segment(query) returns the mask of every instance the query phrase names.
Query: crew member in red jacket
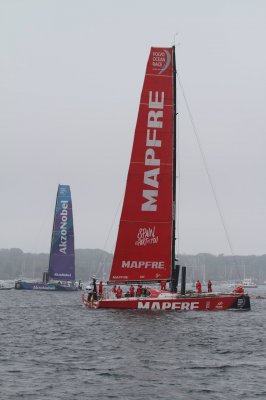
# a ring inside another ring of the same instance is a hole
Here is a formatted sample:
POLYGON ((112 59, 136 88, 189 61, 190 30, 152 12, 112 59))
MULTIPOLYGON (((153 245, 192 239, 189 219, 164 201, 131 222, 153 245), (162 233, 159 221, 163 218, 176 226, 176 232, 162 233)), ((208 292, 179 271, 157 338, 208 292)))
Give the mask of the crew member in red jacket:
POLYGON ((162 290, 166 290, 166 281, 162 280, 160 283, 161 289, 162 290))
POLYGON ((196 285, 196 289, 199 294, 203 293, 202 292, 202 289, 201 282, 198 280, 197 279, 196 285))
POLYGON ((212 284, 211 280, 208 280, 208 292, 212 292, 212 284))
POLYGON ((134 297, 135 291, 134 287, 132 284, 129 289, 129 295, 130 297, 134 297))
POLYGON ((136 290, 136 296, 139 297, 142 295, 142 285, 139 284, 136 290))
POLYGON ((121 288, 120 287, 119 285, 116 292, 116 296, 118 299, 122 298, 123 292, 121 288))

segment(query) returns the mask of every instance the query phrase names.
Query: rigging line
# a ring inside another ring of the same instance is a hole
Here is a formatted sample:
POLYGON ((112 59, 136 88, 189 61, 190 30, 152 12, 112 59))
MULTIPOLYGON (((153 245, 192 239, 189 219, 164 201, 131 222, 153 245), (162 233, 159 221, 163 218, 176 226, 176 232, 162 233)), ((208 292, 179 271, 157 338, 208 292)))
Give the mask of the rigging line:
MULTIPOLYGON (((107 244, 110 238, 112 230, 113 230, 114 224, 117 218, 118 211, 120 210, 122 201, 123 201, 124 196, 122 196, 120 200, 116 209, 114 217, 110 227, 106 238, 103 247, 103 251, 107 252, 106 247, 107 249, 107 244)), ((108 257, 108 255, 106 254, 101 256, 99 261, 99 265, 96 272, 98 273, 100 268, 102 268, 102 263, 105 266, 106 261, 108 257)), ((115 245, 113 245, 111 249, 111 252, 114 253, 114 249, 115 245)))
MULTIPOLYGON (((117 215, 121 207, 121 204, 123 200, 124 194, 121 197, 116 210, 115 213, 114 217, 108 232, 106 239, 104 243, 103 250, 106 251, 107 244, 109 240, 111 233, 113 229, 114 224, 117 218, 117 215)), ((99 261, 100 267, 102 263, 105 263, 108 257, 109 256, 105 255, 101 257, 99 261)), ((111 251, 113 253, 114 253, 114 249, 115 245, 113 245, 111 251)), ((98 270, 97 271, 98 273, 98 270)))
POLYGON ((214 186, 208 167, 207 161, 200 141, 199 135, 197 131, 193 116, 188 103, 180 77, 178 71, 177 73, 177 77, 182 94, 188 111, 192 126, 197 142, 203 162, 205 169, 209 182, 214 198, 220 217, 230 250, 232 255, 234 255, 234 253, 232 245, 227 228, 225 223, 225 219, 222 212, 214 186))
POLYGON ((122 201, 124 196, 124 194, 122 195, 117 207, 113 220, 110 227, 109 231, 107 235, 107 237, 105 241, 103 249, 105 250, 109 239, 110 237, 111 232, 113 228, 115 221, 117 218, 118 211, 120 210, 122 201))

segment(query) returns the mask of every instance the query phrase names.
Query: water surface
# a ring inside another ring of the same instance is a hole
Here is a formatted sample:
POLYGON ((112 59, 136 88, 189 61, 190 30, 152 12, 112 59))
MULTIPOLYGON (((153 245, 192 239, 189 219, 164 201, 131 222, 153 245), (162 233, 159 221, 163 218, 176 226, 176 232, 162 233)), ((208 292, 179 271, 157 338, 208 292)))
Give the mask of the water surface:
MULTIPOLYGON (((6 400, 24 399, 45 400, 79 400, 92 398, 103 399, 172 399, 185 400, 266 399, 265 373, 266 361, 266 300, 252 299, 252 312, 223 311, 211 312, 177 312, 110 310, 87 310, 81 304, 81 293, 56 293, 11 290, 0 292, 0 375, 1 399, 6 400)), ((250 293, 266 295, 266 285, 256 289, 250 289, 250 293)))

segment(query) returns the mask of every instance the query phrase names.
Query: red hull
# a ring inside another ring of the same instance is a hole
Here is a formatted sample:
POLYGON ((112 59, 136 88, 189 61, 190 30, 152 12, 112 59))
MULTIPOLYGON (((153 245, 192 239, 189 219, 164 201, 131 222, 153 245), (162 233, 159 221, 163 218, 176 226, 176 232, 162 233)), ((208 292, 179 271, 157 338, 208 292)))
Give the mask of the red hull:
POLYGON ((133 298, 127 297, 120 299, 111 298, 98 300, 92 303, 88 303, 83 294, 82 298, 83 304, 89 308, 99 308, 122 309, 158 310, 189 311, 189 310, 198 311, 212 311, 233 309, 246 310, 250 310, 250 300, 248 294, 220 293, 213 293, 209 294, 205 293, 201 295, 195 294, 188 294, 183 296, 165 291, 149 290, 151 292, 150 296, 145 297, 133 298))

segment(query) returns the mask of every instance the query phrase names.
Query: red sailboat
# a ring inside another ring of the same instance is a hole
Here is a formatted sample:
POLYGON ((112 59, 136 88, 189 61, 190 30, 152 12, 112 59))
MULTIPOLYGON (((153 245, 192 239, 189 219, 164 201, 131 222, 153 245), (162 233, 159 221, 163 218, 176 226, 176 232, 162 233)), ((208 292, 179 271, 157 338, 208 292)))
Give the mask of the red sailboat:
POLYGON ((175 47, 171 48, 151 48, 141 97, 127 181, 116 246, 110 275, 109 284, 122 286, 123 285, 138 284, 141 289, 137 294, 134 290, 123 295, 115 296, 113 292, 106 290, 101 298, 90 296, 91 302, 85 292, 83 296, 84 306, 98 308, 170 310, 205 310, 250 309, 250 300, 248 295, 243 293, 206 293, 201 294, 185 291, 185 267, 182 267, 181 293, 177 292, 178 277, 180 268, 175 259, 175 236, 176 170, 176 82, 175 47), (157 282, 169 282, 169 290, 155 288, 157 282), (148 285, 143 289, 140 285, 148 285))

